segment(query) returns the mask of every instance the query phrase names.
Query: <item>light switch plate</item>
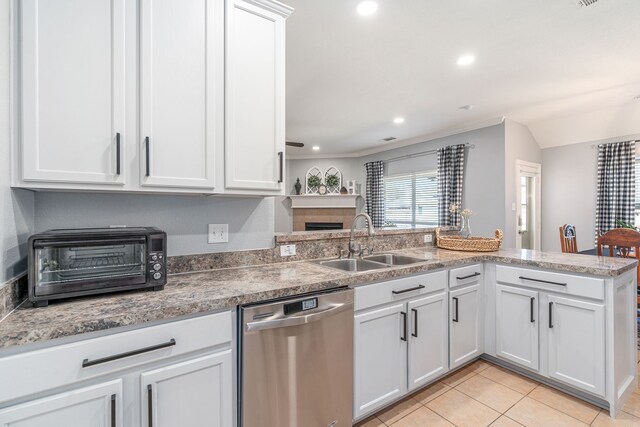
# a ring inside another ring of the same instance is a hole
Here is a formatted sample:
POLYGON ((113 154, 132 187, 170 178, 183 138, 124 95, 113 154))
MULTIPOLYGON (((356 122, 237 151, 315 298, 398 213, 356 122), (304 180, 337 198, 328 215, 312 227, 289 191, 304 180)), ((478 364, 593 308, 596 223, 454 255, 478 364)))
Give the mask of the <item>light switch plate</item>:
POLYGON ((424 237, 424 243, 432 243, 433 241, 433 235, 431 234, 425 234, 424 237))
POLYGON ((296 245, 283 245, 281 246, 280 247, 280 252, 281 256, 285 257, 286 256, 295 256, 296 254, 296 245))
POLYGON ((208 244, 221 243, 228 243, 228 224, 208 224, 208 244))

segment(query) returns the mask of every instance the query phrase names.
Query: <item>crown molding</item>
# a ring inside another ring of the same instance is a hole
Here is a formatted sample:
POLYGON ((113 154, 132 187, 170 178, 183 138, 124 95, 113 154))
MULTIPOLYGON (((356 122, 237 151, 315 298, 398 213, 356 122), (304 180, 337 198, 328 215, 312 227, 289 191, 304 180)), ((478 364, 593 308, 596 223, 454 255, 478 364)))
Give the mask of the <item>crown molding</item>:
POLYGON ((246 2, 270 11, 275 13, 285 18, 291 15, 294 10, 293 8, 289 6, 274 0, 243 0, 246 2))

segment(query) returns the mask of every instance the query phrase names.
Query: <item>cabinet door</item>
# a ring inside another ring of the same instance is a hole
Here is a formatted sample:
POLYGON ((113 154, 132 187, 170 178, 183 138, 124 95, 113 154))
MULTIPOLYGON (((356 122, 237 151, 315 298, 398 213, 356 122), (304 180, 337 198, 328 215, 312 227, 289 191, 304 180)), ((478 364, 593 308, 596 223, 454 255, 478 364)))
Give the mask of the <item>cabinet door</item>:
POLYGON ((447 305, 446 292, 408 302, 408 313, 410 321, 409 328, 408 365, 408 386, 409 390, 415 389, 435 378, 445 373, 448 369, 448 336, 447 305))
POLYGON ((273 11, 260 8, 254 2, 239 0, 228 0, 226 15, 226 87, 225 166, 226 188, 232 189, 280 192, 283 187, 285 135, 284 87, 285 45, 285 17, 273 11))
POLYGON ((141 374, 142 416, 142 425, 158 427, 193 427, 202 426, 205 419, 208 427, 230 427, 232 423, 232 360, 231 349, 218 353, 164 367, 141 374))
POLYGON ((500 285, 496 285, 496 355, 531 369, 538 370, 539 366, 538 292, 500 285))
POLYGON ((605 393, 605 338, 604 334, 605 322, 604 316, 605 310, 603 305, 591 303, 550 295, 548 309, 548 368, 550 377, 564 382, 603 397, 605 393))
POLYGON ((397 304, 355 315, 354 321, 354 419, 372 412, 404 394, 406 387, 406 320, 405 304, 397 304))
POLYGON ((122 383, 120 379, 109 382, 69 391, 0 410, 0 427, 68 427, 73 426, 114 427, 123 425, 122 398, 122 383))
POLYGON ((125 27, 124 0, 22 0, 20 17, 21 81, 20 89, 21 107, 21 176, 24 181, 123 185, 125 181, 126 164, 124 137, 124 80, 125 68, 124 59, 125 27))
POLYGON ((214 185, 215 144, 223 144, 223 75, 224 21, 223 3, 218 0, 142 0, 140 8, 141 30, 141 136, 140 155, 141 185, 146 186, 201 188, 212 189, 214 185))
POLYGON ((464 288, 450 291, 449 323, 450 331, 450 368, 452 369, 461 365, 477 357, 482 353, 480 331, 481 303, 480 284, 464 288))

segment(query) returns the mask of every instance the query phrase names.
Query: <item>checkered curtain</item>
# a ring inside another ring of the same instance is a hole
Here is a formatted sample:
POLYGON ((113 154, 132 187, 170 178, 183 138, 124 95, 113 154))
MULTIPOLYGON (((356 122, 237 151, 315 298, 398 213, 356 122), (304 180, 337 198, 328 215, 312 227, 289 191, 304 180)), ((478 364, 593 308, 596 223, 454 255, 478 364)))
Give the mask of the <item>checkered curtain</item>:
POLYGON ((464 175, 464 170, 465 144, 458 145, 443 147, 438 150, 437 165, 438 187, 438 220, 439 226, 458 226, 460 223, 460 217, 459 212, 452 213, 448 210, 452 203, 461 206, 464 175))
POLYGON ((372 218, 373 226, 376 227, 383 227, 385 222, 384 201, 384 161, 373 161, 365 164, 366 172, 366 210, 368 215, 372 218))
POLYGON ((598 145, 597 195, 596 206, 596 243, 599 233, 603 234, 612 229, 617 228, 615 221, 620 220, 634 225, 635 197, 635 141, 622 142, 598 145))

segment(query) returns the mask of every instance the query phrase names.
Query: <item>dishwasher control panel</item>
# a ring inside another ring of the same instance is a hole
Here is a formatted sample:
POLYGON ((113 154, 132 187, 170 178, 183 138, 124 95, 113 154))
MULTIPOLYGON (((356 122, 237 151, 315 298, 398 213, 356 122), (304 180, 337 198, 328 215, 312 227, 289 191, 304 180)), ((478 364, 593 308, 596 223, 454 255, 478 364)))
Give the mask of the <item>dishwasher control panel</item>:
POLYGON ((290 303, 284 305, 284 314, 287 315, 294 314, 298 312, 310 310, 314 309, 318 307, 318 298, 314 297, 315 298, 311 298, 290 303))

